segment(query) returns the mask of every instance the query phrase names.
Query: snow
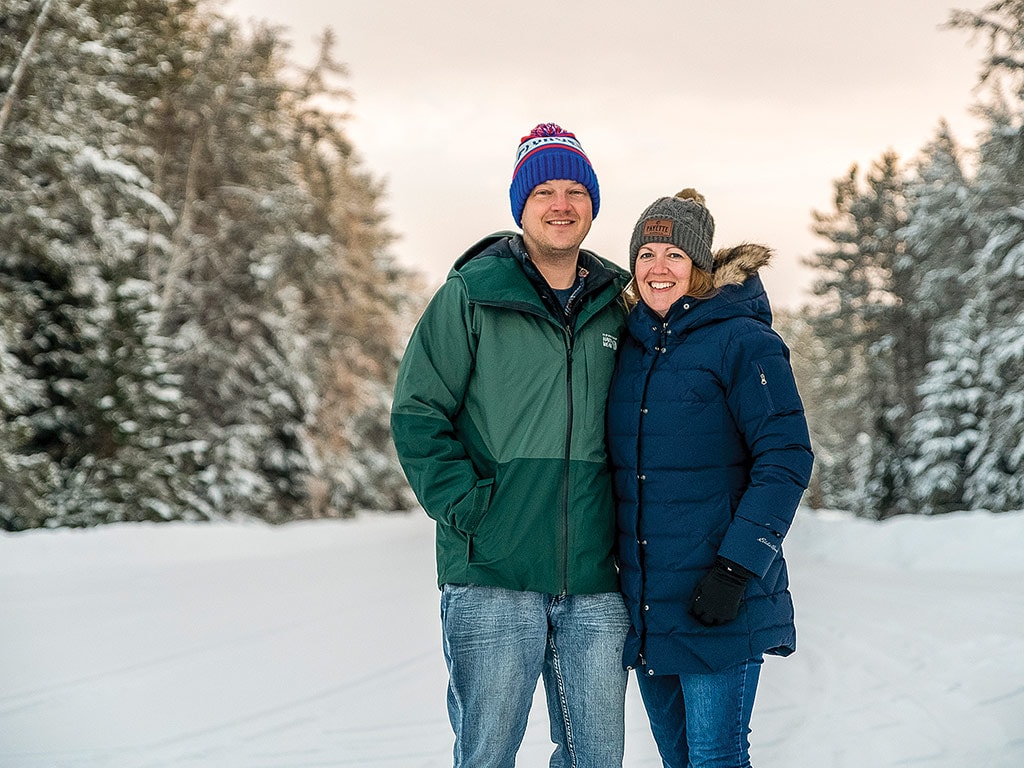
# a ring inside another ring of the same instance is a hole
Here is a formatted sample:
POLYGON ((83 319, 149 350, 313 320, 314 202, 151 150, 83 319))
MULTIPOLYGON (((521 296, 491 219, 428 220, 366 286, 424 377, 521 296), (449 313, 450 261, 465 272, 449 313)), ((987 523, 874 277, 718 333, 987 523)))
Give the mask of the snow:
MULTIPOLYGON (((451 737, 445 710, 446 675, 440 645, 431 522, 418 512, 398 515, 365 514, 352 521, 316 521, 272 527, 257 523, 117 525, 0 535, 0 768, 307 768, 333 766, 450 767, 451 737)), ((798 615, 799 652, 787 659, 766 659, 752 725, 752 762, 760 768, 896 768, 1021 767, 1024 757, 1024 512, 993 515, 982 512, 870 522, 838 513, 801 510, 786 545, 798 615)), ((660 766, 633 680, 627 697, 627 767, 660 766)), ((518 765, 543 766, 549 752, 544 709, 538 697, 518 765)))

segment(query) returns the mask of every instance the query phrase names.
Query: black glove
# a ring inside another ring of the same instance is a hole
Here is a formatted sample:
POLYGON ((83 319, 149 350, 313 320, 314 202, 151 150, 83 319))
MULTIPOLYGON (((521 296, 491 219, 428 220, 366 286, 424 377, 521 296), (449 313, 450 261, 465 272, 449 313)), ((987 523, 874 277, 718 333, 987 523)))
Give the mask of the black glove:
POLYGON ((728 623, 736 618, 746 585, 753 574, 735 563, 722 557, 717 557, 714 565, 698 584, 694 592, 689 609, 690 614, 705 626, 714 626, 728 623))

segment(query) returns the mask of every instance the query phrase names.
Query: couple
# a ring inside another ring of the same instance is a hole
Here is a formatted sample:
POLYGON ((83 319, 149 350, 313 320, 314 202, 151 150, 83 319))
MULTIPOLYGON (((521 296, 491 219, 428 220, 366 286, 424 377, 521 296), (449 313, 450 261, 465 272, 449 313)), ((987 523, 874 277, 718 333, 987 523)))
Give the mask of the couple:
POLYGON ((513 767, 539 678, 545 685, 554 750, 551 767, 612 768, 623 764, 626 672, 633 669, 665 767, 749 766, 747 734, 763 654, 789 655, 795 647, 793 612, 781 544, 810 475, 812 458, 803 411, 783 342, 770 328, 770 308, 757 272, 769 259, 768 248, 750 245, 712 252, 713 218, 694 190, 656 200, 641 214, 630 239, 629 273, 580 247, 601 204, 597 177, 577 138, 554 124, 542 124, 520 141, 510 189, 512 214, 523 234, 504 232, 484 239, 461 257, 422 315, 400 366, 392 413, 393 436, 404 470, 422 506, 435 521, 444 652, 449 671, 448 710, 455 737, 455 768, 513 767))

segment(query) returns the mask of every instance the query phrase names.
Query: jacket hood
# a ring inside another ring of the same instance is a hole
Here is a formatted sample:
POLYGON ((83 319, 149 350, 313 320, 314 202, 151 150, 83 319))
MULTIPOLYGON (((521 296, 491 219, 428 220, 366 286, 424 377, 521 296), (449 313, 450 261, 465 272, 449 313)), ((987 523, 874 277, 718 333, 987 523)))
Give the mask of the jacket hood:
POLYGON ((774 252, 765 245, 746 243, 720 250, 714 253, 713 283, 716 290, 710 297, 699 299, 687 296, 679 299, 661 319, 641 301, 630 315, 630 331, 638 338, 644 338, 652 320, 658 325, 668 323, 677 331, 688 331, 704 325, 733 317, 747 317, 771 325, 772 317, 769 300, 758 273, 761 268, 770 264, 774 252))
POLYGON ((745 243, 734 247, 718 250, 714 255, 713 277, 716 288, 722 288, 733 285, 742 285, 751 277, 755 276, 762 267, 768 266, 773 255, 773 251, 764 245, 745 243))
MULTIPOLYGON (((515 232, 501 231, 484 237, 465 251, 456 261, 447 278, 462 279, 471 300, 499 305, 514 306, 527 311, 530 306, 543 309, 545 305, 540 297, 545 284, 540 273, 531 262, 521 235, 515 232)), ((579 265, 587 270, 588 276, 585 296, 591 296, 609 290, 620 293, 629 276, 622 268, 582 248, 579 253, 579 265)))
POLYGON ((473 259, 487 251, 493 246, 517 236, 517 232, 504 230, 506 231, 499 231, 482 238, 465 250, 455 262, 452 268, 452 272, 458 272, 473 259))

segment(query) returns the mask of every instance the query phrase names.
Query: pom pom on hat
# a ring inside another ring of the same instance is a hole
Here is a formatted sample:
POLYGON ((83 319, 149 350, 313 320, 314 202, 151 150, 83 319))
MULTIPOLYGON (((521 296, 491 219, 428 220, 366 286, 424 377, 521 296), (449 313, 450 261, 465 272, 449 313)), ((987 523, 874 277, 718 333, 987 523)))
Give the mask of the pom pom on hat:
POLYGON ((554 123, 538 124, 528 135, 522 138, 518 148, 510 189, 511 210, 516 224, 522 227, 522 212, 530 192, 538 185, 552 180, 563 179, 575 181, 587 188, 591 199, 593 217, 597 216, 600 204, 599 184, 593 168, 579 141, 574 134, 566 131, 554 123))
POLYGON ((678 247, 688 255, 696 267, 710 273, 713 268, 712 244, 714 232, 714 221, 705 204, 705 197, 693 188, 685 188, 672 197, 662 197, 650 205, 641 215, 634 228, 630 243, 630 271, 635 274, 635 265, 639 249, 646 243, 670 243, 678 247))

